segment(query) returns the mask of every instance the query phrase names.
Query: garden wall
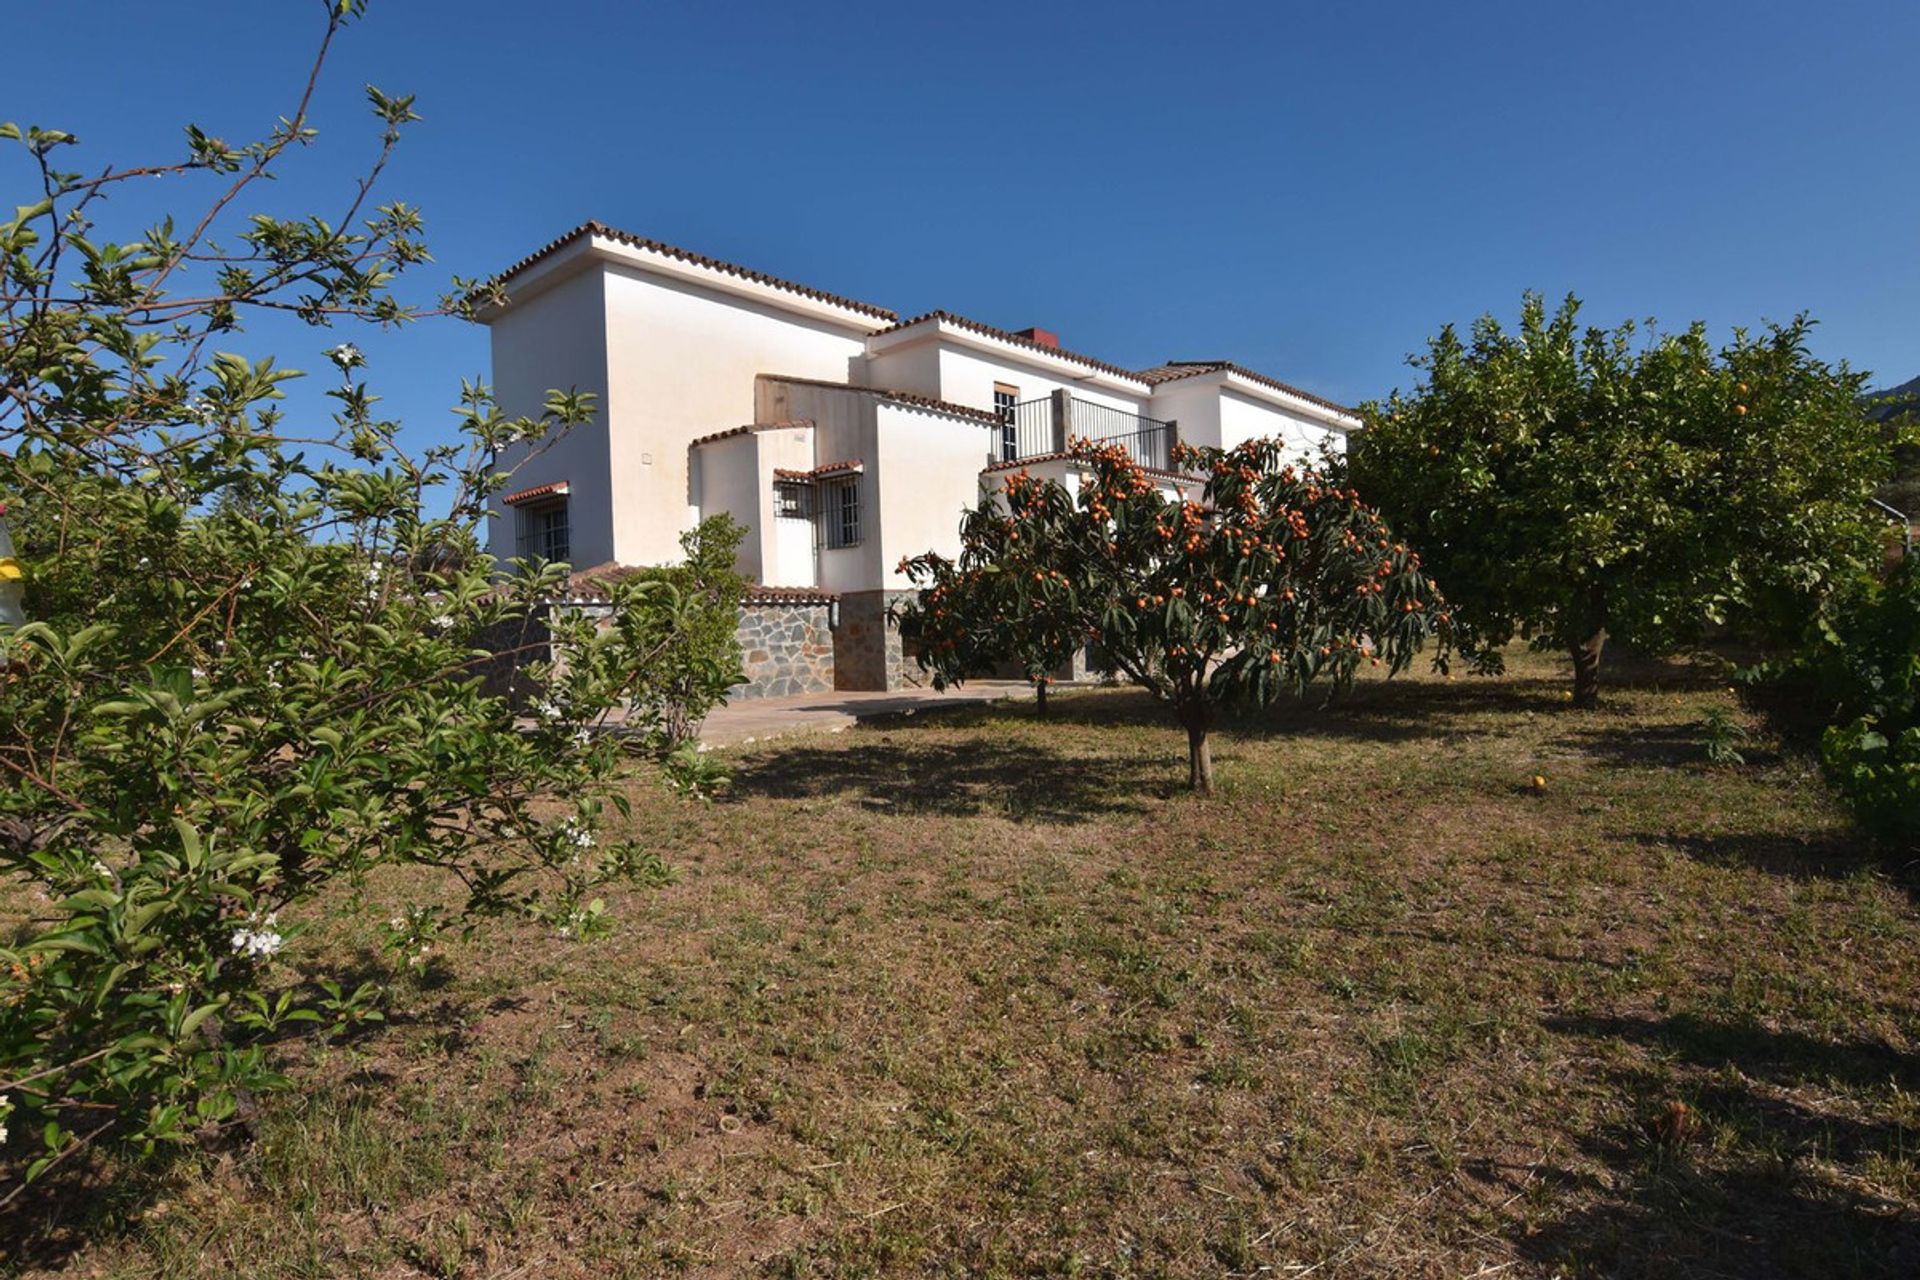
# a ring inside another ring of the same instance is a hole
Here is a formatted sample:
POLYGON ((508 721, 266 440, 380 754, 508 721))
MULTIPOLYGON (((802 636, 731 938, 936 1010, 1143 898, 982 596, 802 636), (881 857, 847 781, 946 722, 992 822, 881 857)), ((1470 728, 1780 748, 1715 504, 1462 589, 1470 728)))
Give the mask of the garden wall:
POLYGON ((743 606, 737 634, 746 681, 729 689, 728 701, 831 692, 836 688, 836 649, 833 622, 835 599, 831 594, 801 589, 758 588, 750 590, 743 606))
POLYGON ((843 690, 891 690, 924 684, 927 678, 903 647, 899 631, 887 620, 886 611, 893 602, 913 596, 912 591, 868 591, 843 594, 839 602, 839 623, 833 634, 835 688, 843 690))

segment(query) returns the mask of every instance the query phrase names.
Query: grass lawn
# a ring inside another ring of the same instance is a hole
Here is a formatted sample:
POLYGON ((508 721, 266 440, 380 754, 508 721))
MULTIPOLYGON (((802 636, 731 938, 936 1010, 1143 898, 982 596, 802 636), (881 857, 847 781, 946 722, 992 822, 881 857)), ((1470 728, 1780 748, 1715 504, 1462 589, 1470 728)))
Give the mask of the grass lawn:
MULTIPOLYGON (((301 1088, 267 1100, 254 1145, 179 1166, 151 1186, 125 1177, 8 1223, 16 1259, 103 1276, 1083 1275, 1088 1276, 1823 1276, 1920 1274, 1920 926, 1914 869, 1854 836, 1808 763, 1756 735, 1743 768, 1707 765, 1693 724, 1728 693, 1684 666, 1650 669, 1594 713, 1566 709, 1558 665, 1523 658, 1507 678, 1370 682, 1330 710, 1301 705, 1217 739, 1218 800, 1184 794, 1184 738, 1129 691, 1061 698, 1048 722, 1010 706, 738 751, 735 795, 711 808, 671 800, 637 780, 635 823, 676 869, 673 883, 619 896, 613 936, 586 945, 501 925, 395 989, 394 1021, 354 1043, 302 1049, 288 1067, 301 1088), (91 1215, 102 1241, 64 1253, 78 1219, 91 1215)), ((385 973, 373 937, 402 887, 386 882, 300 939, 294 952, 385 973)))

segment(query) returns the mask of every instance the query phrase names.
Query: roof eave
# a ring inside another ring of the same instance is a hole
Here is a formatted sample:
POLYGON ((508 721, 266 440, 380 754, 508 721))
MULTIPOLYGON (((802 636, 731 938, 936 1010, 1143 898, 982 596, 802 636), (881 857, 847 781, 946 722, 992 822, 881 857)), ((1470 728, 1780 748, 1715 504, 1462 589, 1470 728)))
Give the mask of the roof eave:
POLYGON ((1250 377, 1235 368, 1216 371, 1222 386, 1310 417, 1322 424, 1345 434, 1360 429, 1362 424, 1357 415, 1305 396, 1292 393, 1250 377))
POLYGON ((583 226, 558 239, 495 279, 504 286, 511 280, 511 287, 504 302, 481 304, 474 309, 474 318, 481 323, 490 325, 518 304, 525 302, 588 268, 593 262, 590 228, 583 226))
POLYGON ((505 305, 483 305, 475 313, 484 324, 567 277, 595 264, 627 267, 831 323, 863 335, 894 325, 898 318, 895 312, 827 294, 817 289, 655 242, 589 221, 567 233, 502 272, 494 281, 511 287, 505 305))
POLYGON ((878 332, 867 339, 869 355, 940 339, 1028 364, 1057 369, 1063 366, 1074 371, 1067 375, 1068 380, 1141 397, 1151 393, 1151 385, 1139 377, 1105 368, 1073 354, 988 333, 945 315, 932 315, 878 332))

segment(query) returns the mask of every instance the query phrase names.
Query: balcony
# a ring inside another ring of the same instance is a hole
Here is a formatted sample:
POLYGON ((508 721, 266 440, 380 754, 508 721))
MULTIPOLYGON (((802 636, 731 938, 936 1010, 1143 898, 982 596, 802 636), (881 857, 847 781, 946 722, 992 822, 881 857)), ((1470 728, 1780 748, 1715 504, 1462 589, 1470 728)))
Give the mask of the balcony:
POLYGON ((1016 403, 1003 409, 997 452, 1000 462, 1010 462, 1067 451, 1069 441, 1086 440, 1121 445, 1137 465, 1164 470, 1170 469, 1171 449, 1177 438, 1177 423, 1145 417, 1072 396, 1068 391, 1058 391, 1049 397, 1016 403))

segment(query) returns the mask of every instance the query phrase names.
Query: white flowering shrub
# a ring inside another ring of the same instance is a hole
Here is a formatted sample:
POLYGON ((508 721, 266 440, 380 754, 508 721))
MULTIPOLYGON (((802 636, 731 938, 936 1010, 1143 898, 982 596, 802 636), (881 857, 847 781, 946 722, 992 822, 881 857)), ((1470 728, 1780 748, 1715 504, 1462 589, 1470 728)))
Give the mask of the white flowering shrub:
MULTIPOLYGON (((367 361, 350 341, 317 348, 334 405, 330 421, 290 420, 282 401, 291 368, 235 353, 250 317, 273 310, 317 324, 394 323, 470 305, 476 287, 460 280, 436 308, 408 309, 390 290, 426 257, 418 211, 398 202, 370 208, 356 186, 347 217, 293 219, 244 212, 287 148, 312 142, 304 99, 266 139, 236 147, 189 128, 184 158, 127 169, 70 163, 71 136, 0 124, 36 173, 17 213, 0 225, 0 487, 23 575, 25 624, 0 624, 0 1198, 95 1142, 143 1151, 229 1127, 247 1092, 284 1083, 272 1067, 275 1041, 378 1017, 377 989, 342 990, 301 949, 316 894, 398 863, 439 873, 405 878, 437 905, 409 906, 386 930, 402 965, 422 966, 447 934, 508 912, 577 936, 605 922, 599 885, 659 869, 648 853, 603 834, 602 815, 619 804, 620 744, 596 729, 644 677, 672 629, 673 592, 649 581, 612 585, 615 626, 555 622, 567 662, 526 668, 543 689, 537 715, 523 716, 480 678, 495 659, 478 642, 538 618, 567 569, 528 563, 502 578, 481 548, 488 501, 507 481, 492 459, 589 418, 587 398, 555 393, 540 418, 505 418, 481 386, 465 387, 457 440, 413 451, 362 380, 367 361), (107 229, 111 193, 133 178, 215 184, 208 205, 147 229, 107 229)), ((408 100, 368 90, 384 134, 375 174, 413 114, 408 100)), ((324 7, 327 41, 359 11, 344 2, 324 7)))

